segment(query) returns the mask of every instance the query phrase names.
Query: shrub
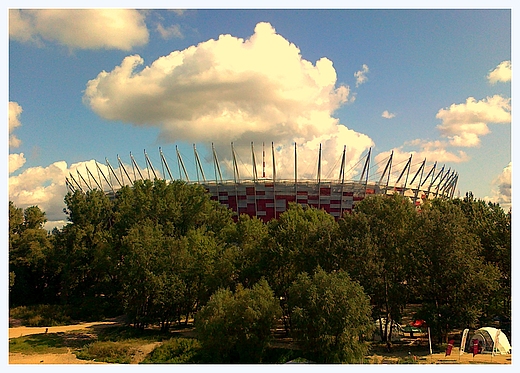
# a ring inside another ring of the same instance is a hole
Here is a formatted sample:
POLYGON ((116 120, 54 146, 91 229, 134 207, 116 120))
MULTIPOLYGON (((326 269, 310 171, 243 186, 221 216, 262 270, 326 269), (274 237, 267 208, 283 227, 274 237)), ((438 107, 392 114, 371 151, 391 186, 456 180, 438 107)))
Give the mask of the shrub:
POLYGON ((34 327, 45 326, 55 326, 71 324, 73 322, 70 316, 69 308, 65 306, 55 305, 35 305, 33 306, 21 306, 10 309, 10 317, 14 319, 20 319, 23 326, 30 326, 34 327))
POLYGON ((221 289, 212 295, 207 304, 197 313, 195 324, 203 349, 210 354, 218 362, 261 362, 263 354, 271 338, 271 329, 281 313, 281 308, 266 280, 262 280, 249 289, 238 286, 235 293, 229 290, 221 289))
POLYGON ((122 342, 106 341, 97 341, 87 346, 87 347, 76 353, 78 359, 102 361, 102 362, 124 364, 130 364, 133 356, 140 345, 129 341, 122 342))
POLYGON ((197 358, 200 348, 199 340, 182 338, 172 338, 156 348, 144 359, 142 363, 198 363, 197 358))
POLYGON ((289 290, 289 307, 291 314, 292 333, 302 348, 303 352, 314 361, 321 363, 359 362, 367 352, 368 346, 362 341, 362 335, 366 335, 372 331, 373 325, 369 300, 358 283, 352 281, 346 272, 327 273, 319 268, 311 279, 306 273, 300 274, 289 290))

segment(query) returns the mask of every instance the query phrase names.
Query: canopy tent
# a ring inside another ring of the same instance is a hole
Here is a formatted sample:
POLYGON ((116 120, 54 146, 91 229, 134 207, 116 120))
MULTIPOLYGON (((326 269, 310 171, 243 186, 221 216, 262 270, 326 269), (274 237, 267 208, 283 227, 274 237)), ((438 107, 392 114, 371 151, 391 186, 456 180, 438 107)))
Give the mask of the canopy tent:
POLYGON ((477 339, 481 348, 481 353, 492 353, 494 349, 496 354, 507 354, 511 353, 511 346, 507 337, 501 330, 491 327, 483 327, 471 333, 471 337, 467 339, 464 350, 466 352, 470 352, 472 340, 477 339), (498 332, 498 338, 496 337, 498 332))

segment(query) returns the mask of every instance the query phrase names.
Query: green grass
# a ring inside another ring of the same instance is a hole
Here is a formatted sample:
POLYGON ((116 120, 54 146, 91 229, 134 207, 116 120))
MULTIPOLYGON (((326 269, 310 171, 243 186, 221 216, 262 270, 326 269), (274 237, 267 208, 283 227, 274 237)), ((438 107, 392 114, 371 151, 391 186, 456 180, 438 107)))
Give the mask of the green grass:
POLYGON ((99 329, 97 337, 97 340, 83 347, 75 353, 78 359, 93 360, 110 363, 127 364, 131 363, 133 357, 139 348, 143 345, 155 342, 160 342, 171 337, 169 335, 156 330, 143 330, 122 326, 99 329))
POLYGON ((91 342, 93 337, 86 335, 83 333, 51 333, 47 334, 37 334, 11 339, 9 341, 9 352, 27 354, 66 353, 70 347, 70 349, 76 349, 81 348, 91 342))

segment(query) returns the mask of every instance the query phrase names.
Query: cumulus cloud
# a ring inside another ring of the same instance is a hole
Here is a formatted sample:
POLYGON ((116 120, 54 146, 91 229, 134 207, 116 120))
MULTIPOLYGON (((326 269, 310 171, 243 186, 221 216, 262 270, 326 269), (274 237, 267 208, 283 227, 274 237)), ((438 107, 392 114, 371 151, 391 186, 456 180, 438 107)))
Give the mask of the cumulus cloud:
POLYGON ((487 197, 483 198, 494 203, 499 203, 507 212, 511 206, 511 199, 512 191, 511 182, 512 162, 510 162, 494 180, 492 186, 493 188, 491 197, 487 197))
POLYGON ((364 64, 363 63, 362 70, 357 71, 354 75, 356 78, 356 87, 358 87, 362 84, 363 84, 368 80, 367 75, 367 74, 369 71, 368 65, 364 64))
POLYGON ((18 103, 14 102, 9 102, 9 145, 12 149, 20 146, 21 142, 16 136, 12 134, 15 128, 19 127, 21 124, 20 120, 20 116, 22 112, 22 107, 18 103))
POLYGON ((72 49, 116 49, 128 51, 135 47, 144 45, 148 42, 149 34, 145 22, 144 14, 136 10, 127 9, 9 9, 9 37, 20 42, 30 42, 41 46, 46 42, 55 42, 72 49))
POLYGON ((25 164, 26 160, 24 156, 24 153, 21 153, 17 154, 9 154, 9 174, 13 173, 14 172, 19 169, 25 164))
POLYGON ((289 148, 295 142, 302 146, 300 156, 303 168, 306 159, 316 159, 315 145, 317 141, 328 144, 325 148, 336 158, 342 153, 343 145, 347 145, 352 156, 358 156, 372 145, 372 140, 367 136, 348 129, 332 116, 333 112, 349 99, 350 89, 344 85, 336 86, 336 72, 331 61, 326 58, 319 59, 315 64, 302 58, 299 48, 279 35, 269 23, 260 23, 255 26, 254 34, 246 40, 229 35, 222 35, 216 40, 212 39, 162 57, 145 66, 142 58, 137 55, 128 56, 110 72, 103 71, 87 83, 84 100, 97 114, 106 119, 121 121, 140 126, 154 126, 161 129, 160 139, 167 142, 184 141, 203 143, 213 142, 218 146, 227 146, 232 141, 244 150, 253 141, 258 144, 275 142, 280 160, 284 149, 289 148), (306 151, 312 152, 307 158, 306 151))
POLYGON ((499 82, 507 82, 511 81, 511 61, 503 61, 493 70, 489 72, 487 78, 490 84, 495 84, 499 82))
POLYGON ((472 97, 467 98, 466 103, 460 104, 452 104, 449 108, 441 109, 435 116, 443 122, 437 127, 443 136, 448 138, 450 142, 453 146, 466 147, 474 147, 480 145, 480 137, 490 133, 488 123, 498 123, 511 124, 511 108, 510 99, 497 95, 479 101, 472 97))
MULTIPOLYGON (((12 132, 13 132, 15 128, 21 126, 20 117, 22 112, 22 108, 18 103, 14 102, 9 102, 9 117, 8 121, 9 131, 9 148, 15 148, 21 146, 21 140, 16 137, 12 132)), ((9 174, 14 172, 20 168, 25 164, 26 160, 23 153, 18 154, 9 154, 9 174)))
POLYGON ((391 119, 395 117, 395 113, 391 113, 387 110, 386 110, 382 113, 382 117, 387 119, 391 119))

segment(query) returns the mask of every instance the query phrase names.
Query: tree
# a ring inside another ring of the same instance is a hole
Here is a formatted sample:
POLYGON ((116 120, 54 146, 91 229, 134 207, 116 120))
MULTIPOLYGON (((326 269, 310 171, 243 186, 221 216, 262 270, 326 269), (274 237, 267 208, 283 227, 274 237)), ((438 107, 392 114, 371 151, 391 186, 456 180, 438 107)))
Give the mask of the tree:
POLYGON ((42 228, 46 220, 45 213, 37 206, 30 206, 24 210, 16 207, 13 202, 9 202, 9 261, 10 283, 10 300, 12 304, 33 304, 44 301, 46 295, 52 294, 48 281, 49 272, 47 268, 47 260, 48 254, 51 249, 51 244, 48 232, 42 228))
POLYGON ((284 320, 286 331, 288 331, 286 302, 288 289, 291 284, 301 272, 312 273, 319 266, 327 270, 336 269, 333 248, 333 244, 337 230, 337 224, 332 216, 325 211, 292 203, 286 212, 280 215, 279 219, 271 221, 268 226, 269 234, 268 250, 266 254, 266 268, 269 283, 273 286, 276 295, 282 298, 282 307, 285 315, 284 320))
POLYGON ((232 223, 231 212, 217 202, 210 200, 209 196, 201 185, 191 185, 179 180, 169 183, 163 180, 148 181, 137 180, 132 187, 126 186, 120 189, 117 193, 115 201, 115 230, 117 237, 123 237, 129 229, 142 220, 147 218, 162 226, 165 235, 179 237, 186 235, 188 231, 203 227, 208 231, 218 233, 227 225, 232 223))
POLYGON ((453 202, 460 207, 468 221, 470 226, 470 230, 478 236, 482 248, 481 255, 486 263, 495 264, 501 271, 500 288, 496 293, 496 297, 489 310, 487 310, 489 322, 495 316, 500 316, 502 320, 511 321, 511 274, 511 209, 507 212, 498 204, 475 199, 470 191, 463 199, 457 199, 453 202))
POLYGON ((348 272, 354 279, 359 281, 371 299, 375 318, 384 318, 386 322, 381 331, 383 341, 391 342, 392 323, 401 319, 402 311, 408 300, 407 269, 417 213, 413 204, 406 198, 398 194, 390 196, 379 195, 367 197, 357 205, 352 214, 347 214, 339 222, 339 239, 337 243, 337 253, 340 263, 340 268, 348 272))
POLYGON ((368 334, 372 331, 373 325, 371 314, 370 301, 359 284, 351 280, 347 273, 342 271, 327 273, 319 267, 311 278, 307 273, 300 274, 289 290, 289 306, 291 313, 291 332, 297 340, 305 353, 309 354, 310 358, 320 363, 359 362, 367 352, 368 347, 363 341, 363 336, 368 334))
POLYGON ((419 213, 414 250, 411 252, 414 264, 409 275, 409 283, 421 301, 422 308, 420 315, 429 325, 436 340, 440 342, 447 342, 447 333, 454 328, 476 327, 480 319, 497 289, 500 274, 496 266, 485 263, 481 256, 482 249, 478 238, 473 232, 465 215, 456 202, 437 199, 419 213))
POLYGON ((236 223, 228 225, 223 234, 224 240, 228 246, 228 253, 232 261, 235 272, 233 276, 234 284, 229 284, 233 289, 239 282, 246 287, 250 287, 267 274, 267 269, 265 260, 268 247, 268 227, 263 221, 255 217, 253 218, 245 214, 240 216, 236 223))
POLYGON ((125 312, 136 328, 143 328, 151 324, 160 323, 163 329, 168 329, 170 322, 180 317, 180 308, 185 295, 184 286, 176 268, 176 258, 179 251, 174 249, 177 244, 176 239, 164 236, 160 225, 146 218, 141 224, 135 224, 123 239, 123 259, 120 265, 120 272, 122 287, 122 299, 125 312))
POLYGON ((114 212, 114 203, 103 191, 93 190, 85 193, 78 191, 65 195, 66 210, 69 221, 62 229, 53 233, 55 251, 53 257, 58 271, 61 285, 61 297, 63 302, 74 305, 74 309, 84 313, 77 316, 85 317, 90 314, 99 317, 105 316, 103 312, 120 312, 120 305, 117 293, 120 289, 120 283, 117 276, 117 270, 120 257, 118 242, 113 238, 114 212))
POLYGON ((250 289, 238 286, 235 293, 228 289, 219 289, 213 294, 208 302, 196 315, 195 324, 199 339, 205 351, 212 355, 216 362, 235 362, 250 363, 261 362, 263 354, 271 338, 271 330, 281 313, 280 306, 266 280, 261 280, 250 289))

